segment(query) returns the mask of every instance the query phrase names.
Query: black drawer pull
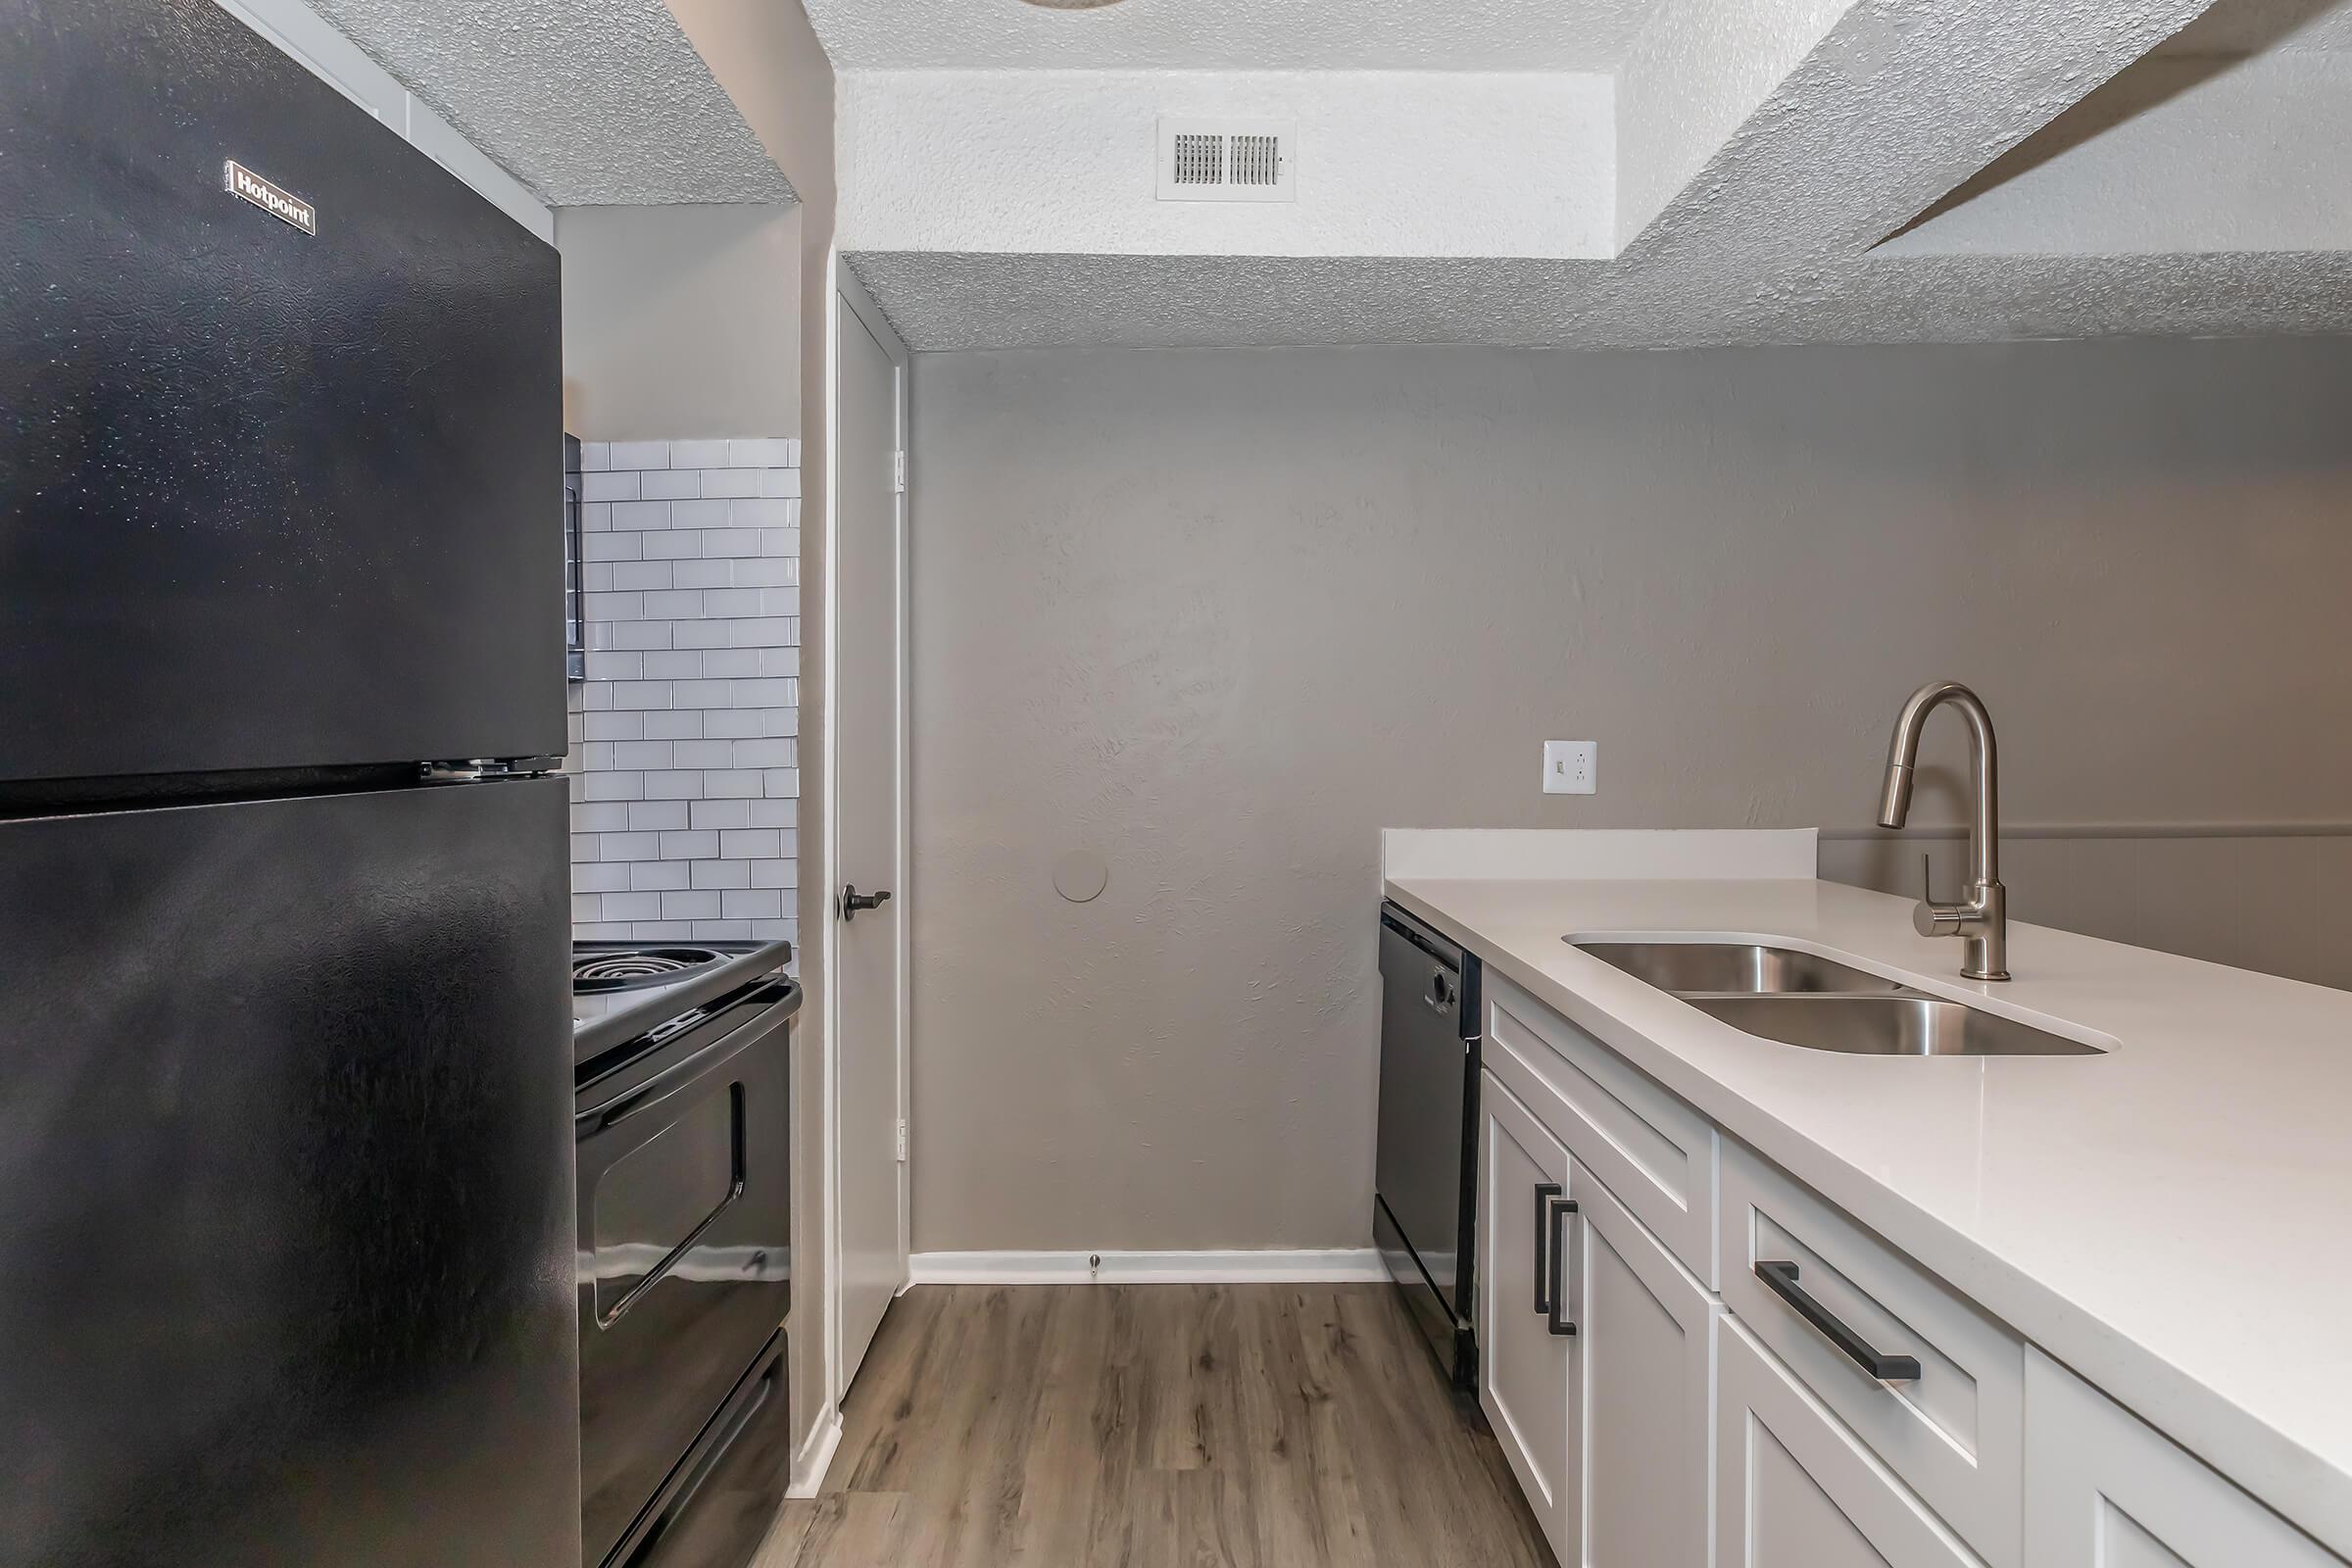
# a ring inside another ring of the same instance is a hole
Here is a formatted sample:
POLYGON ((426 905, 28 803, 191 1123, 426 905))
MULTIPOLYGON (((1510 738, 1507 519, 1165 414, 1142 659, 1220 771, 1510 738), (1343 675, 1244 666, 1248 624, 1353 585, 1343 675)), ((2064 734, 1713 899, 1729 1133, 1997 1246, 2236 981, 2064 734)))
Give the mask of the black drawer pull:
POLYGON ((1558 1183, 1535 1184, 1535 1243, 1534 1263, 1535 1293, 1534 1311, 1548 1316, 1552 1310, 1549 1296, 1557 1272, 1547 1264, 1548 1216, 1550 1200, 1559 1197, 1564 1190, 1558 1183))
POLYGON ((1577 1332, 1576 1325, 1565 1317, 1566 1304, 1563 1278, 1567 1246, 1564 1230, 1565 1218, 1579 1211, 1575 1200, 1554 1198, 1549 1210, 1548 1239, 1549 1246, 1548 1274, 1549 1303, 1545 1313, 1548 1331, 1555 1336, 1574 1336, 1577 1332))
POLYGON ((1921 1365, 1914 1356, 1881 1354, 1798 1285, 1799 1266, 1790 1261, 1758 1261, 1752 1266, 1756 1277, 1872 1378, 1884 1382, 1911 1382, 1921 1378, 1921 1365))

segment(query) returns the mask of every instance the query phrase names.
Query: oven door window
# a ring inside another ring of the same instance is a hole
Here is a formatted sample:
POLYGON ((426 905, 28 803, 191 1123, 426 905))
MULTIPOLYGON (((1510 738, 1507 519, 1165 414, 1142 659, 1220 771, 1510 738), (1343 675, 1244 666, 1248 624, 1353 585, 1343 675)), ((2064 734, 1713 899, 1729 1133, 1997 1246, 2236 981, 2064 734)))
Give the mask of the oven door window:
POLYGON ((719 1254, 697 1256, 697 1246, 743 1193, 746 1169, 744 1086, 728 1081, 721 1092, 701 1096, 652 1138, 630 1150, 598 1175, 591 1204, 591 1299, 598 1326, 611 1326, 656 1282, 666 1276, 707 1281, 740 1276, 747 1260, 719 1254))

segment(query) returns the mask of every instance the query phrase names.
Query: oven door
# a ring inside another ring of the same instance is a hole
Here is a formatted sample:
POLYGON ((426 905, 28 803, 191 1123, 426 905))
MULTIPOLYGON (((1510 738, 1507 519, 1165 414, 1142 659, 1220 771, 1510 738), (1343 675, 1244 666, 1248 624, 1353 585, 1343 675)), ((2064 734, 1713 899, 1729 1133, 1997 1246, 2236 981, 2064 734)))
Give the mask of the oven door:
POLYGON ((657 1524, 695 1443, 781 1324, 790 1302, 789 1019, 795 988, 775 980, 651 1035, 646 1050, 580 1088, 576 1116, 584 1565, 626 1560, 657 1524))

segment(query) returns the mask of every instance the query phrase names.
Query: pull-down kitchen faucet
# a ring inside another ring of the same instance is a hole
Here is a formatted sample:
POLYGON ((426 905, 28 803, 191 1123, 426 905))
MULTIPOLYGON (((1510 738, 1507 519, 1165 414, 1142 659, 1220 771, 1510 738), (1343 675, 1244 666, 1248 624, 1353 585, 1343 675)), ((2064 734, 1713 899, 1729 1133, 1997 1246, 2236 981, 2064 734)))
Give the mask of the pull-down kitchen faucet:
POLYGON ((1982 981, 2008 981, 2006 961, 2005 890, 1997 875, 1998 807, 1995 740, 1988 712, 1974 692, 1958 682, 1938 681, 1920 687, 1903 706, 1890 742, 1879 820, 1885 828, 1901 828, 1907 817, 1919 743, 1926 719, 1936 708, 1949 702, 1961 711, 1971 730, 1975 809, 1970 832, 1971 877, 1963 904, 1937 904, 1927 884, 1923 856, 1923 897, 1914 914, 1915 928, 1924 936, 1961 935, 1966 942, 1962 977, 1982 981))

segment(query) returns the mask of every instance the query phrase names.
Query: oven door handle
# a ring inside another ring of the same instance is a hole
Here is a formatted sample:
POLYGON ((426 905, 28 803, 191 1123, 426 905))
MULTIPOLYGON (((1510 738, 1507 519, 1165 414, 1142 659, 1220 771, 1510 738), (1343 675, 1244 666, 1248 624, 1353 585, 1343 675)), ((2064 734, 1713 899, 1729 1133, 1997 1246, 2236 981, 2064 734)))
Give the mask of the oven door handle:
POLYGON ((708 1073, 718 1069, 743 1052, 762 1043, 790 1021, 771 1007, 706 1046, 662 1068, 612 1101, 576 1115, 577 1136, 582 1140, 609 1131, 708 1073))

